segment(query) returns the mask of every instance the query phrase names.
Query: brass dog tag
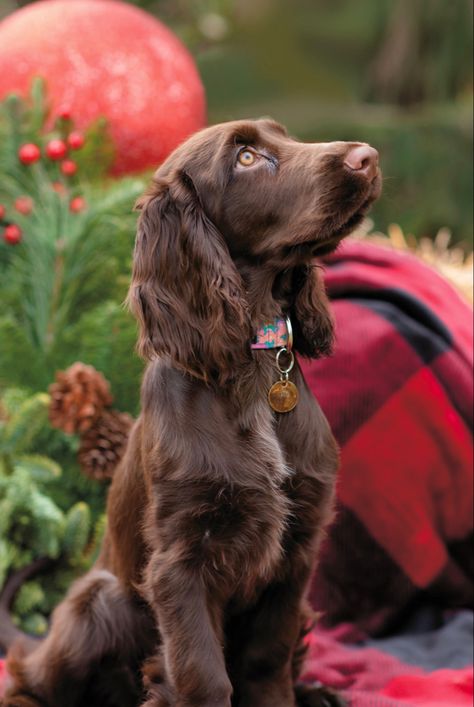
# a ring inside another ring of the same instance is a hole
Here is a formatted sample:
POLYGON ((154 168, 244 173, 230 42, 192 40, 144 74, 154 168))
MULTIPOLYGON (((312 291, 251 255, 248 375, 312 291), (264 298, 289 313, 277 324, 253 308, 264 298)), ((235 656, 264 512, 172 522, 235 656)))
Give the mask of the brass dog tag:
POLYGON ((289 412, 295 408, 298 402, 298 391, 295 385, 290 380, 280 380, 273 384, 268 393, 268 400, 271 407, 275 412, 281 413, 285 413, 289 412))

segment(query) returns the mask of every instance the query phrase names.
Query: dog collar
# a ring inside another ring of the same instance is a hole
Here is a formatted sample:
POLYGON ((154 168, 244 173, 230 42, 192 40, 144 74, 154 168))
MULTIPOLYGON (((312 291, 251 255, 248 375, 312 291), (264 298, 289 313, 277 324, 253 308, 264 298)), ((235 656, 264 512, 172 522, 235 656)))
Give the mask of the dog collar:
POLYGON ((277 349, 275 361, 276 367, 279 373, 279 379, 270 388, 267 396, 270 407, 275 413, 287 413, 292 411, 298 403, 299 395, 296 385, 289 378, 289 374, 292 370, 295 362, 293 351, 293 335, 291 322, 288 316, 284 318, 278 318, 259 327, 255 336, 251 343, 251 349, 277 349))
POLYGON ((276 318, 272 321, 266 323, 259 327, 251 343, 251 349, 265 349, 284 348, 291 352, 293 341, 293 334, 290 320, 287 315, 285 318, 276 318))

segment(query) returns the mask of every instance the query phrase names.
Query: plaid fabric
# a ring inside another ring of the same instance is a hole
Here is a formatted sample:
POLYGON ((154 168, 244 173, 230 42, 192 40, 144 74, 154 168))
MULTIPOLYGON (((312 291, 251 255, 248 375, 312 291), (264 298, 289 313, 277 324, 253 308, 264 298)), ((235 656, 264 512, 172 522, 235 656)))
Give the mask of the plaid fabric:
POLYGON ((335 314, 337 342, 333 358, 301 362, 308 384, 319 401, 342 448, 342 464, 338 486, 339 511, 326 544, 310 596, 315 607, 324 611, 327 622, 354 621, 367 631, 376 632, 388 626, 419 590, 436 589, 448 604, 467 604, 472 593, 473 470, 472 461, 472 310, 445 280, 415 257, 375 245, 349 240, 326 260, 326 283, 335 314))
MULTIPOLYGON (((360 645, 361 638, 351 625, 343 624, 330 631, 315 630, 308 637, 308 656, 304 678, 309 683, 322 683, 339 691, 348 701, 351 707, 473 707, 473 668, 468 661, 463 668, 424 670, 372 646, 360 645)), ((427 653, 431 652, 430 634, 425 634, 427 638, 427 653)))

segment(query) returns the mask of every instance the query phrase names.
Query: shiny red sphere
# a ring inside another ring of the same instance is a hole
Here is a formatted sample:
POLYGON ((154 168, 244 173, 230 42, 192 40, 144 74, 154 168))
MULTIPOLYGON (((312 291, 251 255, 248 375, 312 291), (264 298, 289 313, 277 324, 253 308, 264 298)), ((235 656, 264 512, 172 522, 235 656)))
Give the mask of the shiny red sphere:
POLYGON ((67 152, 67 147, 64 141, 57 139, 49 141, 46 147, 46 153, 48 157, 52 160, 61 160, 66 156, 67 152))
POLYGON ((28 196, 20 196, 15 201, 15 208, 20 214, 27 215, 31 213, 33 209, 34 203, 32 198, 28 196))
POLYGON ((11 224, 6 226, 3 233, 3 237, 5 242, 11 245, 15 245, 20 242, 22 236, 22 232, 20 228, 15 224, 11 224))
POLYGON ((78 150, 82 148, 85 142, 85 137, 80 131, 74 131, 69 134, 67 141, 70 148, 74 150, 78 150))
POLYGON ((70 206, 69 204, 70 211, 74 213, 78 213, 82 211, 86 208, 86 204, 85 200, 81 197, 74 197, 70 202, 70 206))
POLYGON ((65 106, 69 109, 80 132, 100 116, 107 118, 116 150, 116 159, 113 170, 116 174, 139 171, 159 164, 183 139, 205 125, 205 99, 203 87, 193 59, 188 51, 172 32, 150 14, 125 2, 114 0, 44 0, 27 5, 7 16, 0 24, 0 98, 13 91, 26 94, 35 75, 46 78, 52 109, 51 114, 52 123, 65 106))
POLYGON ((66 194, 67 190, 66 186, 61 182, 60 181, 56 181, 51 184, 51 187, 58 195, 63 196, 66 194))
POLYGON ((74 175, 77 171, 77 163, 72 160, 64 160, 61 164, 61 169, 62 173, 66 176, 70 176, 74 175))
POLYGON ((41 155, 40 148, 36 144, 32 143, 26 143, 21 146, 18 151, 18 155, 19 159, 24 165, 28 165, 32 164, 36 162, 40 159, 41 155))

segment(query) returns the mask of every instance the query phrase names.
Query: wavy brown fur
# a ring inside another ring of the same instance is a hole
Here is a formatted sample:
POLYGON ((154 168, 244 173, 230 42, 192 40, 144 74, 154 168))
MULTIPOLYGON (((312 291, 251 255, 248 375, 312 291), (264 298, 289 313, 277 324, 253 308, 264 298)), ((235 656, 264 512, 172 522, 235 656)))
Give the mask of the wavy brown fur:
POLYGON ((251 351, 249 341, 257 325, 287 311, 292 318, 297 352, 314 357, 328 353, 334 333, 321 276, 312 256, 331 250, 357 224, 380 189, 380 175, 371 181, 342 164, 351 143, 303 144, 291 139, 279 124, 264 120, 222 124, 198 133, 177 149, 158 171, 150 189, 142 199, 129 302, 140 323, 139 352, 150 360, 142 386, 142 411, 130 437, 126 454, 114 477, 108 500, 109 527, 101 557, 93 570, 75 584, 54 614, 50 634, 36 650, 23 656, 17 647, 8 658, 13 681, 4 705, 90 706, 207 707, 284 707, 340 704, 325 690, 295 687, 304 654, 303 640, 308 614, 303 597, 332 508, 338 452, 325 417, 305 384, 297 364, 291 375, 301 394, 294 412, 277 416, 267 404, 267 390, 277 378, 274 351, 251 351), (255 161, 248 169, 238 162, 242 147, 253 149, 255 161))

